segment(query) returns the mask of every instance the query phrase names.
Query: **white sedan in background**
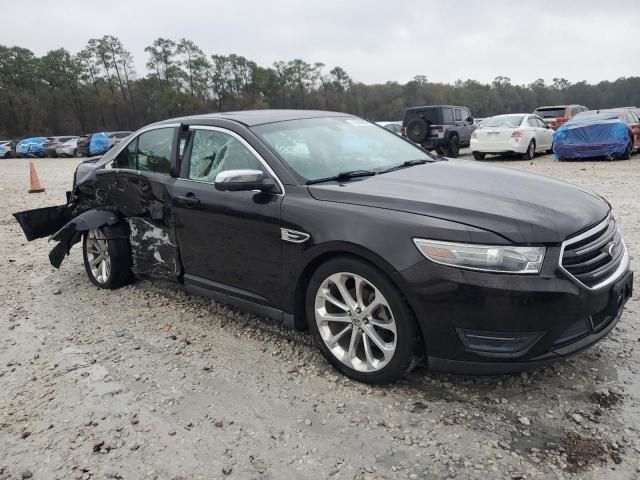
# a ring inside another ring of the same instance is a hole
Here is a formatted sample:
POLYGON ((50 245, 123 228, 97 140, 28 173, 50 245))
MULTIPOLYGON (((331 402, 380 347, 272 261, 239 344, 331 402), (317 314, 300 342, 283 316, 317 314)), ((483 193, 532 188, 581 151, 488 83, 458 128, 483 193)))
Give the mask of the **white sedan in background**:
POLYGON ((470 145, 475 160, 483 160, 486 154, 495 154, 514 153, 521 154, 524 159, 532 159, 536 152, 551 152, 554 130, 546 124, 542 118, 533 114, 506 114, 488 118, 472 133, 470 145))
POLYGON ((77 144, 79 137, 73 137, 67 141, 58 145, 56 148, 56 154, 59 156, 63 156, 68 157, 77 156, 77 144))

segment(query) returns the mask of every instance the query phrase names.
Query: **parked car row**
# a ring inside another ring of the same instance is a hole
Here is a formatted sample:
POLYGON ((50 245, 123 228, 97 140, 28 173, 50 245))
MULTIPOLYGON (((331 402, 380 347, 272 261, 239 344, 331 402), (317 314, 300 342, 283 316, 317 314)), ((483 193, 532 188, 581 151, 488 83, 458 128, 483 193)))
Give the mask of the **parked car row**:
MULTIPOLYGON (((516 154, 530 160, 539 152, 554 153, 558 160, 580 158, 603 157, 609 159, 629 159, 634 152, 640 151, 640 108, 629 107, 601 110, 590 110, 582 105, 570 104, 537 107, 533 113, 520 113, 506 114, 480 119, 473 117, 469 108, 464 106, 442 105, 423 106, 407 108, 399 133, 428 151, 435 150, 438 154, 456 158, 461 148, 470 147, 476 160, 484 159, 486 155, 516 154)), ((377 124, 394 132, 397 122, 378 122, 377 124)))
POLYGON ((112 132, 101 132, 77 136, 72 135, 44 137, 30 137, 19 140, 8 140, 0 141, 0 158, 21 157, 79 157, 100 155, 105 153, 133 132, 127 131, 116 131, 112 132))

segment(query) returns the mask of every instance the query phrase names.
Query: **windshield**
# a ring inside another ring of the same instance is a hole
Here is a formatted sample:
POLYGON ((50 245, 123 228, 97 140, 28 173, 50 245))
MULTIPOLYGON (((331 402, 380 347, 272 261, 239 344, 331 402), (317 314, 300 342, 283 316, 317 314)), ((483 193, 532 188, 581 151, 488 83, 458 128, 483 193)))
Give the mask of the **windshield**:
POLYGON ((493 127, 516 127, 520 126, 523 120, 524 115, 503 115, 489 118, 483 122, 480 128, 493 127))
POLYGON ((311 181, 334 176, 344 172, 356 170, 366 170, 381 171, 408 161, 421 159, 428 160, 433 159, 423 151, 390 131, 356 117, 327 117, 280 122, 257 126, 252 129, 291 169, 306 181, 311 181))

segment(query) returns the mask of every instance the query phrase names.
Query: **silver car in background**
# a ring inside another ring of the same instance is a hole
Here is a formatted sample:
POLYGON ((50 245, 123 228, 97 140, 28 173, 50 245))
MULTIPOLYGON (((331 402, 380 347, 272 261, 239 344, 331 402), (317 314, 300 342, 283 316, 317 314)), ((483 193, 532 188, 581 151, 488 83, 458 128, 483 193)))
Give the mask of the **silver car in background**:
POLYGON ((68 140, 58 145, 55 150, 58 156, 67 157, 73 157, 77 156, 77 144, 79 137, 73 137, 68 140))

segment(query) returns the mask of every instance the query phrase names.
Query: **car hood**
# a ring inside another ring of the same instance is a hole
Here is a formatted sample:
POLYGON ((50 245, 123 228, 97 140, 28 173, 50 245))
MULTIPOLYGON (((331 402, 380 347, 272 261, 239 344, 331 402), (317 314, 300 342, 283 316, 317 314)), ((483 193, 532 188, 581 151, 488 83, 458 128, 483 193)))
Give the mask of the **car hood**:
POLYGON ((560 243, 571 235, 599 222, 607 216, 610 206, 602 197, 584 188, 544 176, 526 173, 521 171, 464 161, 447 160, 429 163, 374 176, 337 184, 316 184, 308 187, 311 195, 318 200, 347 203, 407 212, 448 220, 487 230, 502 236, 514 243, 560 243))

